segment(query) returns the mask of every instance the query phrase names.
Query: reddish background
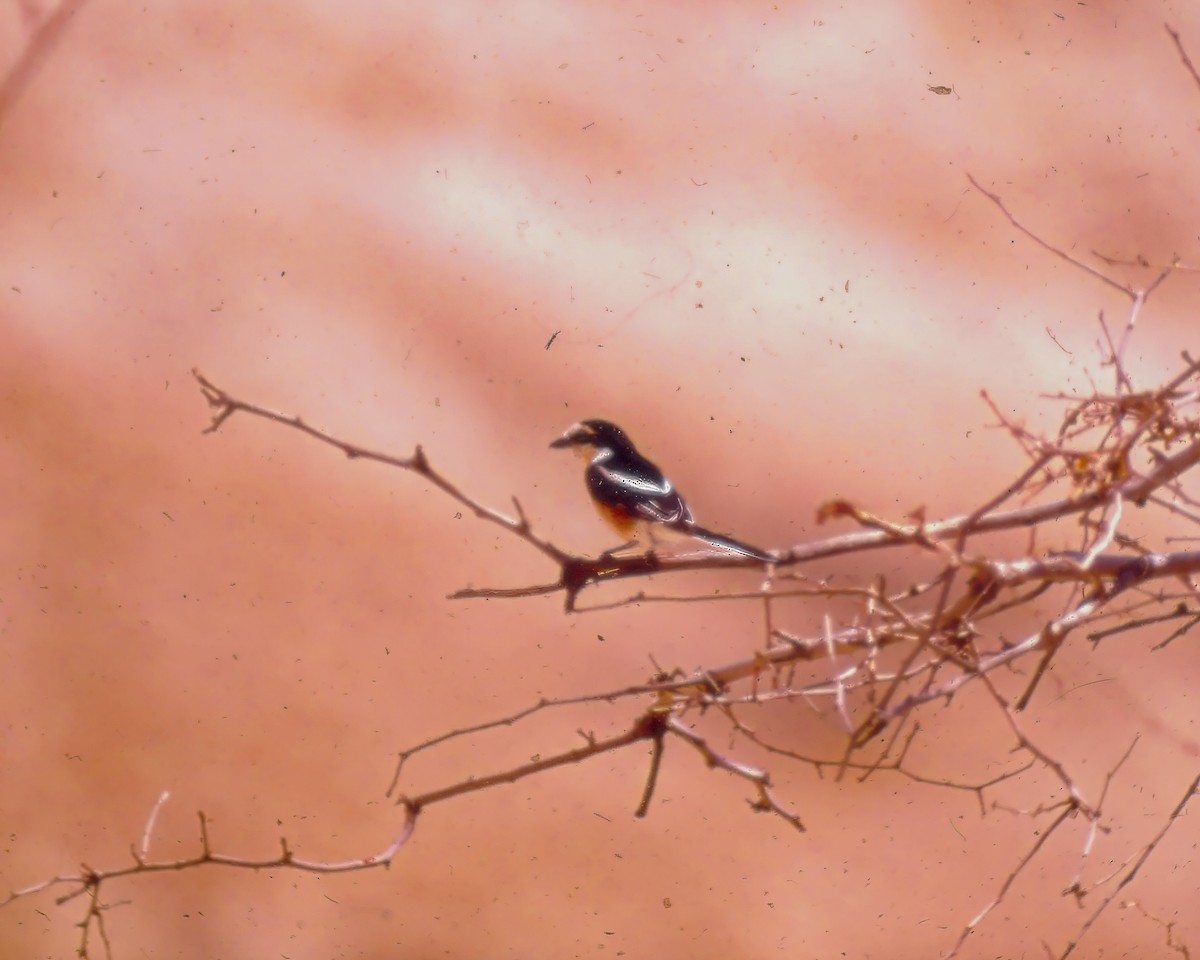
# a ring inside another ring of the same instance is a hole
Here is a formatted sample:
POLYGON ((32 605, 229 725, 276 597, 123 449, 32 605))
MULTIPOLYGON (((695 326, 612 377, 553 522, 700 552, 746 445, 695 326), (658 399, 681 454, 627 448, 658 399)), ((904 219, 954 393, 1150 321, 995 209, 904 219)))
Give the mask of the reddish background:
MULTIPOLYGON (((1039 392, 1090 389, 1101 311, 1119 327, 1129 302, 1021 237, 965 179, 970 171, 1039 233, 1075 254, 1196 263, 1200 94, 1162 28, 1167 19, 1200 58, 1200 18, 1189 3, 825 3, 208 3, 85 4, 0 121, 1 183, 0 701, 3 705, 0 891, 77 869, 125 864, 160 790, 170 790, 150 852, 168 858, 196 852, 196 809, 210 815, 215 847, 248 857, 272 857, 282 833, 299 856, 337 860, 381 850, 398 824, 383 795, 399 748, 536 702, 640 682, 657 663, 689 669, 749 654, 761 638, 754 607, 650 608, 564 618, 558 598, 482 604, 443 599, 462 585, 535 583, 554 573, 529 548, 468 516, 417 477, 346 459, 289 430, 237 417, 212 437, 192 366, 244 398, 296 413, 350 440, 405 455, 417 444, 475 497, 504 510, 515 494, 543 534, 580 551, 611 546, 584 500, 576 463, 545 445, 582 415, 617 419, 670 471, 704 523, 774 547, 815 536, 814 506, 838 495, 891 515, 955 513, 1002 486, 1023 463, 977 397, 984 387, 1013 415, 1049 425, 1058 411, 1039 392)), ((107 886, 109 931, 120 956, 697 956, 928 957, 944 952, 1034 840, 1034 820, 980 809, 974 796, 887 777, 837 784, 806 768, 772 765, 781 795, 805 816, 806 836, 745 808, 746 786, 672 749, 650 817, 634 821, 645 756, 633 751, 431 808, 391 870, 336 877, 210 869, 107 886)), ((1074 648, 1059 661, 1027 726, 1092 796, 1136 733, 1143 738, 1109 794, 1110 820, 1084 879, 1103 878, 1155 834, 1196 770, 1193 640, 1144 656, 1155 635, 1074 648)), ((1083 821, 1055 840, 972 941, 964 956, 1040 956, 1073 936, 1084 914, 1060 893, 1076 871, 1083 821)), ((630 721, 630 705, 557 712, 413 760, 403 788, 415 792, 575 746, 579 727, 607 736, 630 721)), ((969 698, 930 711, 914 767, 931 777, 984 780, 1017 763, 995 712, 969 698)), ((1194 342, 1200 283, 1182 271, 1151 299, 1127 362, 1139 385, 1159 383, 1194 342)), ((1127 893, 1197 949, 1195 827, 1182 822, 1127 893)), ((41 896, 0 910, 6 956, 70 956, 82 907, 41 896)), ((1145 955, 1166 933, 1136 910, 1112 910, 1077 955, 1145 955)), ((837 719, 800 703, 753 719, 778 739, 837 756, 837 719)), ((1055 798, 1054 782, 1039 773, 988 795, 1017 808, 1055 798)), ((18 63, 31 29, 16 6, 0 12, 5 63, 18 63)), ((879 554, 853 569, 903 578, 903 559, 879 554)), ((821 609, 797 605, 787 615, 798 630, 819 628, 821 609)))

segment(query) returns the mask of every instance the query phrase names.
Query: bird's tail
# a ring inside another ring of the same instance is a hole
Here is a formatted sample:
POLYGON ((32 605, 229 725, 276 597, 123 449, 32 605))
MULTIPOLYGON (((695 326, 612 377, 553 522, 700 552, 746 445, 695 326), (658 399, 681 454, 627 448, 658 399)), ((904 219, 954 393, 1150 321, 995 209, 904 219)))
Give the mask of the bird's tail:
POLYGON ((678 530, 703 541, 732 551, 765 563, 774 562, 775 558, 764 551, 732 538, 715 532, 694 523, 687 523, 676 526, 678 530))

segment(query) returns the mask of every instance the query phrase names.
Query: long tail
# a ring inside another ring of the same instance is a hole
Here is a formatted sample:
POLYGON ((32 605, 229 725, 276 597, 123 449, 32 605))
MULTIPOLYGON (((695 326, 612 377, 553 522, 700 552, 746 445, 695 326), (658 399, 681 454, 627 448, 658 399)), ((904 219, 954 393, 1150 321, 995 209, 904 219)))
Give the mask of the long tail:
POLYGON ((694 523, 675 524, 675 528, 691 536, 716 546, 721 547, 765 563, 775 562, 775 558, 764 551, 732 538, 707 529, 694 523))

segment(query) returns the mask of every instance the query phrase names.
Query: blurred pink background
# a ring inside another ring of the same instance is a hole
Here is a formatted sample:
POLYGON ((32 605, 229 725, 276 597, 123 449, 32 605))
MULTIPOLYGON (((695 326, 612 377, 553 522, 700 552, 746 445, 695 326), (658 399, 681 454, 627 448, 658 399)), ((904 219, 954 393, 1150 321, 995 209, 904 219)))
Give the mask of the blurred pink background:
MULTIPOLYGON (((440 3, 92 3, 81 7, 0 119, 2 478, 0 893, 78 868, 125 864, 158 794, 169 789, 150 852, 162 858, 195 854, 200 808, 222 853, 269 858, 284 834, 298 856, 336 861, 382 850, 398 827, 398 812, 383 796, 400 748, 537 702, 642 682, 657 664, 688 669, 749 655, 762 638, 755 606, 652 607, 564 618, 559 597, 491 603, 444 600, 460 586, 537 583, 555 572, 526 546, 471 517, 416 476, 346 459, 290 430, 237 416, 214 436, 191 367, 243 398, 298 415, 352 442, 405 455, 416 445, 474 496, 504 511, 516 495, 543 535, 580 552, 613 546, 586 503, 576 461, 546 446, 572 420, 596 415, 620 421, 671 474, 704 524, 773 547, 816 537, 815 505, 837 495, 893 517, 954 514, 1003 486, 1024 463, 977 396, 983 387, 1014 417, 1051 425, 1059 411, 1040 392, 1090 389, 1101 312, 1119 326, 1129 302, 1021 237, 965 179, 971 172, 1031 228, 1074 255, 1198 263, 1200 96, 1162 25, 1169 21, 1200 59, 1200 12, 1190 3, 440 3)), ((995 891, 1045 821, 980 810, 975 796, 881 775, 860 785, 773 763, 779 794, 805 817, 807 835, 746 809, 747 787, 672 748, 648 819, 632 819, 645 774, 644 751, 623 753, 430 808, 392 869, 340 876, 206 869, 108 885, 108 929, 118 956, 925 957, 940 955, 995 891)), ((1136 733, 1143 739, 1109 793, 1109 821, 1084 880, 1107 875, 1156 833, 1196 770, 1194 639, 1147 656, 1154 634, 1071 646, 1025 721, 1093 796, 1136 733)), ((1085 824, 1056 838, 962 954, 1025 957, 1061 950, 1085 914, 1060 892, 1074 876, 1085 824)), ((415 793, 578 745, 577 728, 610 736, 637 712, 630 703, 556 712, 413 759, 401 789, 415 793)), ((996 713, 968 697, 928 712, 914 767, 927 776, 976 782, 1018 765, 996 713)), ((1128 366, 1142 388, 1166 379, 1195 339, 1200 280, 1184 270, 1157 292, 1143 314, 1128 366)), ((1194 816, 1154 856, 1128 895, 1198 948, 1194 816)), ((41 895, 0 910, 5 956, 69 957, 83 908, 41 895)), ((1167 934, 1138 911, 1113 909, 1081 945, 1079 956, 1161 955, 1167 934)), ((754 718, 778 740, 836 757, 844 735, 835 717, 795 703, 754 718)), ((16 65, 45 9, 29 2, 0 10, 3 62, 16 65)), ((1038 773, 987 795, 1017 808, 1055 798, 1052 779, 1038 773)), ((876 554, 850 569, 903 579, 903 556, 876 554)), ((678 591, 752 579, 705 577, 661 585, 678 591)), ((795 629, 818 629, 819 607, 792 607, 795 629)), ((700 728, 725 749, 723 726, 706 717, 700 728)))

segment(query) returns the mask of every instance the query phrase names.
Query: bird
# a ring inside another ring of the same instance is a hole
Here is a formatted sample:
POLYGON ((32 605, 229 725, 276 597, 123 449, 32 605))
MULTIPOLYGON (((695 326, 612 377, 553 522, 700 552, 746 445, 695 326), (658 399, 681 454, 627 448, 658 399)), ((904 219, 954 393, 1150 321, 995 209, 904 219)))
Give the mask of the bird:
POLYGON ((598 512, 626 542, 608 554, 637 542, 640 534, 647 535, 653 545, 654 526, 659 525, 765 563, 775 561, 770 554, 732 538, 704 528, 694 521, 690 508, 670 481, 656 465, 640 453, 624 431, 614 423, 599 418, 577 422, 550 444, 550 448, 575 448, 587 462, 585 481, 598 512))

